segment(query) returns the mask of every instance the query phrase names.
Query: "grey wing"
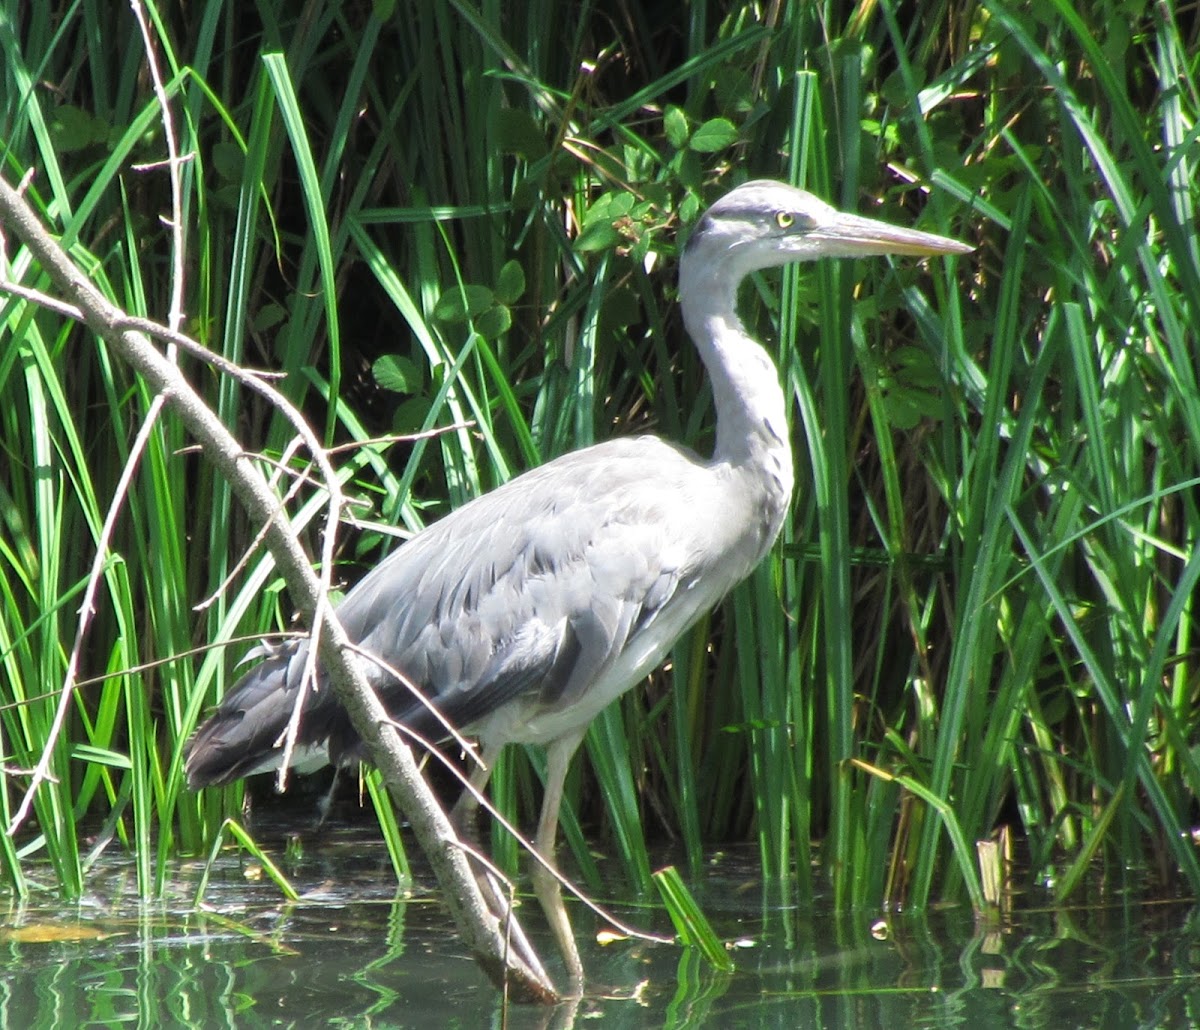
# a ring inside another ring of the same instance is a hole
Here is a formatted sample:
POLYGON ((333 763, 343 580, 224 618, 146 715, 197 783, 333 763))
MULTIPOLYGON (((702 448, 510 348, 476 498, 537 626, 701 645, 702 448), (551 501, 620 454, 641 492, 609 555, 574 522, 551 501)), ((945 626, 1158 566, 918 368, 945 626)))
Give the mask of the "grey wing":
MULTIPOLYGON (((701 576, 703 556, 715 550, 704 536, 714 519, 703 501, 701 465, 687 452, 649 437, 609 443, 567 455, 480 497, 417 535, 374 569, 346 597, 337 612, 352 640, 383 662, 367 671, 390 715, 429 739, 445 735, 440 722, 411 692, 415 685, 451 724, 494 740, 547 741, 581 726, 658 661, 680 631, 724 591, 722 575, 701 576)), ((187 772, 193 788, 277 766, 281 739, 300 689, 308 644, 303 642, 277 649, 242 678, 188 745, 187 772)), ((334 763, 361 756, 361 743, 327 684, 321 683, 305 703, 298 743, 315 762, 322 754, 334 763)))
MULTIPOLYGON (((646 490, 646 467, 637 464, 637 478, 618 475, 609 462, 579 459, 605 457, 597 447, 544 468, 470 504, 418 536, 380 566, 352 592, 339 611, 351 635, 424 688, 442 713, 459 727, 471 727, 514 700, 524 699, 526 713, 569 711, 599 681, 614 696, 630 684, 607 685, 606 676, 636 638, 648 633, 691 574, 688 547, 661 503, 670 481, 646 490)), ((418 703, 406 703, 398 693, 390 706, 397 717, 425 730, 432 728, 418 703)))

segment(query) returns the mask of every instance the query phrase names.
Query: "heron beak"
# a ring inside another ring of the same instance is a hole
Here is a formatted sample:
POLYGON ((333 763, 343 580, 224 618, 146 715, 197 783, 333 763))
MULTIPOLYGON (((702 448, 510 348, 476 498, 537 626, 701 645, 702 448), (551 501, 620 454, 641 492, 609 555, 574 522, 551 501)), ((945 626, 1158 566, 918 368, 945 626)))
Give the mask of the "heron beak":
POLYGON ((976 247, 945 237, 920 231, 893 226, 883 222, 848 214, 838 213, 834 219, 811 230, 807 235, 809 240, 823 244, 828 254, 844 257, 851 257, 890 254, 924 256, 940 254, 963 254, 973 251, 976 247))

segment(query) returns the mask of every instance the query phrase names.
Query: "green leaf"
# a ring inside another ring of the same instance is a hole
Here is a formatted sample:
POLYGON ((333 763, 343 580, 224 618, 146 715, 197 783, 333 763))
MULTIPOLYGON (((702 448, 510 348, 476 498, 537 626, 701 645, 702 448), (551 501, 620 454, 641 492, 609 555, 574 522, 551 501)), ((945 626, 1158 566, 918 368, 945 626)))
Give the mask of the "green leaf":
POLYGON ((697 152, 689 148, 677 153, 671 164, 679 183, 690 191, 701 192, 709 165, 708 161, 697 152))
POLYGON ((441 295, 435 305, 433 313, 435 318, 451 323, 462 322, 475 317, 484 312, 494 304, 495 298, 491 290, 486 287, 477 285, 454 286, 441 295))
POLYGON ((634 195, 626 190, 611 192, 602 195, 589 207, 584 217, 584 226, 589 227, 598 223, 609 223, 632 212, 635 201, 634 195))
POLYGON ((612 223, 597 223, 585 228, 575 242, 575 250, 580 253, 600 251, 612 248, 620 243, 621 238, 612 223))
POLYGON ((686 114, 678 106, 669 105, 664 112, 664 131, 670 145, 680 150, 686 145, 689 132, 689 126, 686 114))
POLYGON ((80 150, 92 145, 101 144, 107 141, 109 127, 105 122, 79 107, 65 104, 55 108, 51 119, 50 128, 55 145, 58 150, 65 152, 80 150))
POLYGON ((896 349, 888 358, 897 379, 910 386, 932 390, 939 390, 945 382, 944 377, 930 353, 922 348, 907 346, 896 349))
POLYGON ((689 225, 695 221, 699 214, 700 208, 700 202, 697 196, 693 193, 689 192, 680 203, 679 210, 680 217, 684 224, 689 225))
POLYGON ((754 110, 756 94, 753 74, 745 68, 734 64, 727 64, 716 69, 713 78, 713 93, 717 103, 717 109, 728 112, 745 115, 754 110))
POLYGON ((252 320, 252 326, 256 332, 265 332, 281 324, 287 316, 287 310, 281 304, 270 302, 265 304, 256 311, 252 320))
POLYGON ((372 373, 378 385, 385 389, 401 394, 415 394, 420 392, 424 384, 424 376, 422 367, 407 357, 396 355, 383 355, 372 364, 372 373))
POLYGON ((503 304, 511 304, 516 302, 524 293, 526 286, 525 276, 523 266, 515 260, 510 260, 501 268, 495 292, 496 301, 503 304))
POLYGON ((688 145, 691 150, 700 153, 714 153, 728 147, 738 140, 738 132, 736 126, 726 118, 714 118, 702 124, 692 136, 688 145))
POLYGON ((401 434, 409 434, 419 432, 424 428, 425 422, 433 403, 433 399, 427 394, 410 395, 395 408, 392 418, 392 427, 394 432, 401 434))
POLYGON ((477 332, 486 339, 495 340, 506 332, 510 328, 512 323, 511 312, 506 306, 498 304, 485 311, 474 319, 474 325, 477 332))
POLYGON ((883 398, 883 406, 887 413, 888 421, 894 428, 904 431, 911 430, 919 423, 924 413, 919 401, 920 394, 910 391, 886 393, 883 398))
POLYGON ((625 240, 617 227, 618 221, 627 218, 633 209, 636 197, 626 191, 603 194, 587 211, 583 220, 583 230, 575 243, 576 252, 585 252, 609 249, 619 245, 625 240))

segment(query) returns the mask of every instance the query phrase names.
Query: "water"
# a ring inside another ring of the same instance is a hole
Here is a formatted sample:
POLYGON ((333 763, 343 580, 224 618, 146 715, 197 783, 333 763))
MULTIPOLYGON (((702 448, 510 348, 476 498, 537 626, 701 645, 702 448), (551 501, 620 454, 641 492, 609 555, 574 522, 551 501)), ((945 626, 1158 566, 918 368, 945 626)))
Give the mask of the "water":
MULTIPOLYGON (((1193 902, 1118 897, 1059 911, 1026 903, 1000 925, 978 926, 968 910, 954 908, 878 921, 878 915, 785 911, 765 906, 750 863, 734 854, 716 858, 697 894, 721 936, 735 943, 736 972, 720 974, 679 948, 628 941, 602 946, 590 939, 596 927, 584 912, 573 910, 592 991, 579 1004, 555 1009, 508 1007, 461 948, 428 878, 399 895, 382 846, 368 830, 337 831, 287 867, 303 899, 290 904, 246 862, 228 853, 212 876, 206 912, 191 908, 199 864, 181 862, 168 900, 151 905, 136 904, 131 864, 114 858, 92 877, 93 893, 77 906, 63 907, 44 894, 24 905, 0 900, 0 1025, 7 1027, 139 1026, 270 1027, 348 1026, 395 1027, 524 1027, 881 1027, 1177 1027, 1200 1025, 1200 918, 1193 902)), ((626 907, 616 914, 659 931, 667 930, 661 911, 626 907)), ((524 920, 531 933, 541 929, 532 901, 524 920)), ((534 941, 548 959, 554 950, 544 935, 534 941)))

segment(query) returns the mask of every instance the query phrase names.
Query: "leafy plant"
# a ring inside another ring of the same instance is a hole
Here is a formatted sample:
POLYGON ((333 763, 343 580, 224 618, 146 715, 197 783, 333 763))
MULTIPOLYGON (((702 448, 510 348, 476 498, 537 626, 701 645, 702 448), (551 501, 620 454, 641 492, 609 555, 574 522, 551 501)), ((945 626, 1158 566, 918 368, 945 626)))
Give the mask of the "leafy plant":
MULTIPOLYGON (((652 430, 705 451, 713 422, 702 370, 674 314, 672 270, 679 241, 709 201, 746 176, 786 177, 849 209, 970 239, 980 248, 968 261, 829 266, 757 280, 744 298, 747 317, 773 342, 793 407, 800 484, 782 548, 677 648, 669 667, 602 717, 571 783, 565 833, 584 881, 597 882, 593 845, 616 854, 631 885, 648 890, 651 848, 671 841, 694 877, 712 841, 754 840, 772 889, 793 900, 827 881, 842 905, 978 896, 970 843, 1014 825, 1036 879, 1066 894, 1096 865, 1119 875, 1145 861, 1200 889, 1189 833, 1200 793, 1193 632, 1200 411, 1196 396, 1196 32, 1168 3, 1132 10, 1110 4, 853 5, 653 4, 618 33, 605 5, 416 3, 405 11, 334 4, 149 8, 184 164, 187 330, 230 360, 271 370, 335 451, 358 529, 341 532, 335 578, 349 584, 408 532, 522 469, 601 437, 652 430)), ((79 895, 90 859, 78 826, 137 851, 143 892, 160 890, 171 855, 203 851, 241 791, 183 792, 178 753, 250 638, 289 626, 290 604, 221 481, 192 456, 177 422, 155 423, 102 565, 96 614, 32 821, 0 843, 0 868, 21 891, 31 857, 48 855, 61 890, 79 895)), ((0 709, 8 822, 55 722, 94 548, 152 396, 67 319, 6 294, 0 308, 0 709)), ((2 18, 4 177, 32 176, 26 195, 110 298, 133 314, 162 316, 170 304, 162 123, 144 74, 146 50, 131 19, 88 0, 2 18)), ((301 483, 289 427, 236 384, 188 365, 192 379, 280 480, 301 483)), ((534 809, 539 758, 512 755, 493 780, 503 810, 521 820, 534 809)), ((3 271, 45 286, 7 236, 3 271)), ((324 501, 297 486, 298 521, 311 526, 324 501)), ((501 833, 496 849, 511 867, 517 846, 501 833)))

